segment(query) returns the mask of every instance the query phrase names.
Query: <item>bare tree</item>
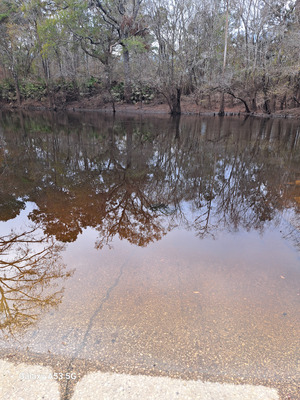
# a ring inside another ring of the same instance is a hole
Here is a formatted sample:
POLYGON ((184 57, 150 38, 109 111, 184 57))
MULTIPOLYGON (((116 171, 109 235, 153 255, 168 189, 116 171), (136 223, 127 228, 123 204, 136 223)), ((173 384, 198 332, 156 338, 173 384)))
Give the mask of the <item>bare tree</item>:
POLYGON ((63 250, 63 246, 55 243, 54 239, 43 235, 38 226, 20 233, 13 232, 8 235, 0 237, 0 329, 7 333, 12 333, 17 329, 23 329, 32 324, 37 320, 43 309, 56 306, 61 302, 63 294, 63 288, 59 289, 56 288, 57 280, 68 278, 73 272, 64 272, 65 266, 62 264, 59 253, 63 250))

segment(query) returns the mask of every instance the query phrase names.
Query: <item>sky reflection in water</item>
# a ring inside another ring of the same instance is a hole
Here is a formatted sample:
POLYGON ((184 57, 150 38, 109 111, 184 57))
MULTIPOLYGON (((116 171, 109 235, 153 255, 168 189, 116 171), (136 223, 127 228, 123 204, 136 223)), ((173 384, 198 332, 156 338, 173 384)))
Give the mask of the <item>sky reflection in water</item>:
POLYGON ((275 377, 282 370, 283 380, 296 373, 297 328, 299 324, 299 275, 300 145, 298 124, 292 121, 232 118, 192 118, 170 119, 166 117, 112 117, 95 114, 2 114, 0 125, 0 252, 1 295, 0 306, 3 349, 13 345, 12 338, 22 334, 21 347, 37 353, 47 352, 71 357, 70 364, 81 357, 128 370, 135 368, 184 373, 275 377))

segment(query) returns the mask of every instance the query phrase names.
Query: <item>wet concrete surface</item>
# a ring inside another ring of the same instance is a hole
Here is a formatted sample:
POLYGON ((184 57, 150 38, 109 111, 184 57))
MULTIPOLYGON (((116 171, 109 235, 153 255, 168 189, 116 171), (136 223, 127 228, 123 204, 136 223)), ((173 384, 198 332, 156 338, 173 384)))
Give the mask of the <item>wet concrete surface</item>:
MULTIPOLYGON (((49 368, 59 378, 53 387, 62 400, 71 400, 82 383, 84 393, 91 377, 96 391, 97 379, 123 381, 119 374, 126 374, 127 380, 146 376, 260 386, 274 388, 282 400, 299 400, 300 298, 299 286, 300 212, 299 125, 294 121, 272 121, 252 119, 197 118, 161 119, 101 116, 97 114, 20 114, 1 113, 0 126, 0 354, 3 370, 49 368)), ((5 380, 9 399, 18 395, 7 375, 5 380)), ((93 390, 84 395, 93 395, 93 390)))
POLYGON ((75 274, 65 283, 66 287, 62 304, 56 309, 45 314, 35 326, 1 342, 2 357, 8 356, 9 361, 19 360, 44 363, 51 366, 59 373, 73 373, 76 379, 67 381, 63 378, 60 384, 66 400, 72 395, 75 383, 89 372, 98 370, 134 374, 144 374, 189 379, 206 379, 217 382, 247 383, 278 388, 282 399, 297 399, 299 376, 299 275, 297 254, 292 252, 276 233, 269 232, 262 238, 254 233, 225 236, 216 242, 212 239, 200 242, 195 236, 181 229, 171 233, 161 241, 143 249, 133 248, 123 241, 115 241, 113 249, 102 249, 100 254, 93 246, 95 235, 94 230, 88 230, 64 253, 64 260, 71 267, 76 269, 75 274))

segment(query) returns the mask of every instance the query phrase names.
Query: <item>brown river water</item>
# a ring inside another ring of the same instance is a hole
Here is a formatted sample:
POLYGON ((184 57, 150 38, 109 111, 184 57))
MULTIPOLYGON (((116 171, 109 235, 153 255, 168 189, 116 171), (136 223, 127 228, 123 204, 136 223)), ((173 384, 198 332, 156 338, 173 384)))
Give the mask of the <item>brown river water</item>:
MULTIPOLYGON (((89 371, 102 370, 237 383, 262 384, 279 389, 282 399, 298 400, 300 357, 300 121, 189 116, 173 120, 167 116, 108 115, 96 113, 1 113, 0 117, 0 357, 8 360, 40 363, 81 377, 89 371)), ((71 382, 66 384, 65 400, 72 392, 71 382)))

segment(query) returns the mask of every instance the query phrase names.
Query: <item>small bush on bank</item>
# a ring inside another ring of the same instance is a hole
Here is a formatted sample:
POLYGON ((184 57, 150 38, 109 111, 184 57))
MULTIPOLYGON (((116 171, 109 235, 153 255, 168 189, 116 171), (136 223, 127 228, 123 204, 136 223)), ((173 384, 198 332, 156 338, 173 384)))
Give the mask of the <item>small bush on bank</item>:
POLYGON ((43 98, 47 95, 46 85, 45 82, 41 81, 37 82, 31 81, 25 81, 21 83, 20 88, 21 95, 23 99, 32 99, 40 101, 43 98))
MULTIPOLYGON (((155 97, 155 93, 152 87, 151 87, 147 85, 137 85, 133 84, 132 87, 132 91, 131 100, 134 104, 135 103, 143 101, 143 102, 148 103, 155 97)), ((115 82, 112 87, 111 91, 114 98, 117 102, 126 100, 125 99, 124 92, 124 82, 115 83, 117 82, 115 82)))
POLYGON ((124 101, 125 97, 124 96, 124 82, 118 82, 120 83, 114 82, 112 86, 111 92, 115 100, 115 101, 119 102, 120 101, 124 101))
POLYGON ((142 101, 146 103, 146 104, 153 100, 154 96, 154 89, 149 86, 140 85, 138 86, 133 86, 133 89, 131 98, 134 104, 135 103, 140 102, 142 101))
POLYGON ((12 80, 10 79, 5 79, 0 82, 0 99, 3 101, 11 102, 16 100, 16 93, 14 84, 12 80))

